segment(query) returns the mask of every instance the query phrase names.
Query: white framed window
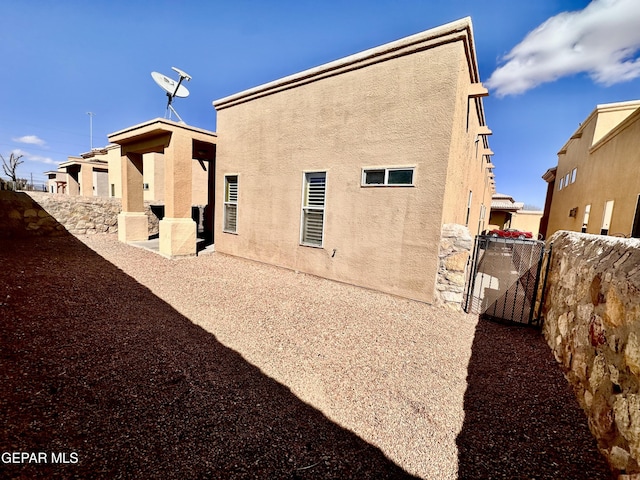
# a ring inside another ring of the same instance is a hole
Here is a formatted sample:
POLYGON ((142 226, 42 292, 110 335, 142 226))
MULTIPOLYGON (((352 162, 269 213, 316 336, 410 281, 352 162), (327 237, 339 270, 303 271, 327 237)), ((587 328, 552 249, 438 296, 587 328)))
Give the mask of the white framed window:
POLYGON ((238 197, 238 175, 225 175, 224 212, 224 218, 223 231, 229 233, 237 233, 237 219, 238 197))
POLYGON ((564 185, 564 177, 561 177, 559 183, 559 185, 558 190, 562 190, 564 185))
POLYGON ((581 229, 582 233, 586 233, 589 222, 590 211, 591 209, 591 204, 589 204, 585 206, 585 211, 584 211, 582 227, 581 229))
POLYGON ((602 226, 601 231, 601 235, 608 235, 610 227, 614 205, 614 200, 610 200, 605 202, 603 214, 602 226))
POLYGON ((149 183, 143 183, 143 189, 144 191, 148 191, 149 189, 149 183))
POLYGON ((567 173, 564 179, 564 185, 565 187, 569 185, 570 175, 570 173, 567 173))
POLYGON ((465 226, 468 226, 470 217, 470 213, 472 205, 472 192, 470 189, 468 197, 468 201, 466 209, 466 213, 465 226))
POLYGON ((414 167, 404 167, 402 168, 366 168, 362 170, 361 186, 414 186, 414 167))
POLYGON ((323 247, 324 222, 326 191, 326 172, 310 172, 304 174, 303 194, 300 243, 306 246, 323 247))
POLYGON ((576 180, 577 172, 577 168, 574 168, 571 173, 571 176, 570 183, 574 183, 576 180))

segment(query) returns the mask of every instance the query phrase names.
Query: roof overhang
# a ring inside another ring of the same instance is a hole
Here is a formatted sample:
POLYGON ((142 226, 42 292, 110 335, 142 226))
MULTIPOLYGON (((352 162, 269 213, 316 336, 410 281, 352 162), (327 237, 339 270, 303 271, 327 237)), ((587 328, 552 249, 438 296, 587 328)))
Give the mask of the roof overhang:
POLYGON ((549 183, 555 180, 556 177, 557 167, 553 167, 549 169, 542 175, 542 179, 549 183))
POLYGON ((217 143, 217 133, 164 119, 157 118, 110 134, 109 133, 108 138, 110 142, 119 145, 123 149, 123 153, 129 152, 142 153, 163 153, 165 148, 168 146, 173 135, 188 136, 195 144, 199 143, 200 147, 217 143))

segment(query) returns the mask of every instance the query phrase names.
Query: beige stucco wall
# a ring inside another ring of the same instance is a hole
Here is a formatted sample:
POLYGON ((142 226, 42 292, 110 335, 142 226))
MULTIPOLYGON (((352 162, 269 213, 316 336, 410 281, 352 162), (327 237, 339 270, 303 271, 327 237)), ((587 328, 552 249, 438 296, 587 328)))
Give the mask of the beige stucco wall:
POLYGON ((484 154, 484 137, 478 133, 484 121, 481 99, 469 97, 470 79, 474 77, 468 63, 460 61, 458 65, 459 71, 457 90, 454 109, 445 113, 443 120, 451 132, 449 155, 446 159, 447 165, 446 185, 443 200, 443 212, 442 223, 462 224, 468 227, 472 235, 480 234, 488 222, 491 203, 491 191, 489 183, 487 166, 490 164, 484 154), (470 193, 471 191, 471 206, 468 219, 467 214, 470 193), (484 218, 481 218, 482 205, 485 206, 484 218))
MULTIPOLYGON (((164 203, 164 181, 165 163, 164 154, 158 153, 147 153, 143 155, 143 182, 149 185, 148 190, 144 190, 144 201, 156 203, 164 203)), ((200 163, 193 159, 192 166, 192 180, 193 184, 192 195, 192 205, 207 205, 208 197, 208 176, 209 162, 200 163)), ((115 148, 109 152, 109 183, 115 185, 116 198, 122 198, 121 163, 120 148, 115 148)))
POLYGON ((148 153, 143 155, 143 183, 148 184, 149 188, 143 192, 145 201, 162 202, 164 201, 164 155, 160 153, 148 153))
POLYGON ((265 96, 253 95, 248 101, 222 100, 214 103, 218 110, 217 196, 215 233, 216 251, 236 255, 428 302, 433 302, 448 161, 451 157, 452 131, 464 127, 460 118, 452 118, 459 108, 460 94, 466 103, 467 91, 458 89, 467 59, 462 41, 455 41, 402 56, 376 60, 362 67, 325 75, 322 66, 306 75, 298 74, 295 89, 285 79, 265 96), (324 242, 322 249, 299 245, 304 172, 327 171, 324 242), (414 187, 361 187, 362 169, 372 167, 415 167, 414 187), (237 235, 222 232, 224 179, 227 174, 238 174, 238 208, 237 235))
POLYGON ((570 140, 558 157, 557 176, 550 211, 548 236, 559 230, 581 231, 586 206, 591 205, 587 233, 600 234, 602 225, 605 201, 614 200, 613 214, 608 234, 630 234, 637 202, 640 191, 640 177, 637 173, 640 162, 640 109, 628 116, 628 108, 622 108, 622 112, 613 111, 604 121, 611 129, 611 122, 621 115, 625 116, 625 120, 597 142, 593 143, 597 128, 603 128, 598 115, 591 115, 579 130, 581 137, 570 140), (558 190, 560 179, 571 173, 573 168, 577 168, 576 181, 558 190), (577 208, 575 217, 570 217, 569 213, 572 208, 577 208))
POLYGON ((521 210, 516 212, 515 212, 512 218, 511 227, 521 231, 530 232, 533 234, 533 238, 537 238, 539 233, 540 221, 544 212, 540 211, 533 211, 521 210))
POLYGON ((113 196, 115 198, 122 198, 121 160, 120 146, 115 146, 117 147, 110 148, 107 153, 109 188, 109 196, 113 196), (113 186, 113 191, 114 195, 112 195, 112 184, 113 186))
POLYGON ((192 163, 192 182, 193 186, 192 193, 192 205, 201 205, 203 206, 208 204, 208 174, 210 166, 210 162, 193 160, 192 163))

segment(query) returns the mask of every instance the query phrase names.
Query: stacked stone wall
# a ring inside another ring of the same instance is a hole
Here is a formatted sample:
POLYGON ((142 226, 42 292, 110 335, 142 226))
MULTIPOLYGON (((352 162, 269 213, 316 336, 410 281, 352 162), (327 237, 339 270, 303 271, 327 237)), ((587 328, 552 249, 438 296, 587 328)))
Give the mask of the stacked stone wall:
POLYGON ((49 236, 59 236, 68 234, 65 228, 60 223, 29 196, 25 193, 6 190, 0 191, 0 237, 49 236))
POLYGON ((449 308, 460 311, 462 308, 468 261, 473 245, 473 240, 467 227, 457 224, 443 224, 441 234, 441 240, 439 248, 439 266, 436 283, 436 302, 449 308))
MULTIPOLYGON (((37 235, 41 236, 60 235, 68 233, 81 234, 113 233, 117 232, 117 217, 121 210, 121 200, 112 198, 71 196, 38 192, 23 192, 1 191, 0 196, 0 235, 6 236, 37 235)), ((159 219, 152 210, 150 204, 145 201, 145 212, 149 220, 149 235, 156 235, 159 230, 159 219)))
POLYGON ((553 245, 544 309, 544 335, 565 372, 588 418, 590 429, 598 441, 599 447, 615 471, 622 474, 640 475, 640 240, 609 237, 568 232, 558 232, 550 240, 553 245))

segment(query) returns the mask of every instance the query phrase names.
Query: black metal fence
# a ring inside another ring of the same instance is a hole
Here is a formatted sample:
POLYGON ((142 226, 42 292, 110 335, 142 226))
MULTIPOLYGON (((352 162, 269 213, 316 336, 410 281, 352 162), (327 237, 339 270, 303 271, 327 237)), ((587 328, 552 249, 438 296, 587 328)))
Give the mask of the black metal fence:
POLYGON ((530 325, 539 325, 540 321, 538 293, 542 275, 542 265, 545 252, 545 243, 541 241, 514 239, 486 236, 477 236, 468 280, 465 292, 465 312, 476 313, 485 318, 530 325))

